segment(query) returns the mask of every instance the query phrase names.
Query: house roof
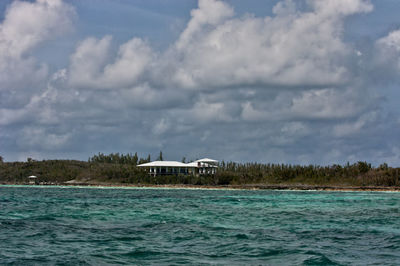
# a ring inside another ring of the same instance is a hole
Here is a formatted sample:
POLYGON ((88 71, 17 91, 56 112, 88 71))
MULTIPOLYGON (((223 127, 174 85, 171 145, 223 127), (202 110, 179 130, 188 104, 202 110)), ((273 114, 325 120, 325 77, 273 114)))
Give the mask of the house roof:
MULTIPOLYGON (((176 161, 155 161, 138 165, 138 167, 198 167, 198 164, 199 162, 204 163, 217 163, 218 161, 212 159, 206 158, 198 160, 190 163, 183 163, 176 161)), ((217 166, 210 165, 207 167, 215 167, 217 166)))
POLYGON ((219 163, 217 162, 219 161, 208 158, 205 158, 197 160, 194 162, 206 162, 211 163, 209 162, 215 163, 219 163))
POLYGON ((151 162, 138 165, 140 167, 188 167, 188 165, 187 164, 176 161, 155 161, 151 162))
MULTIPOLYGON (((193 162, 185 164, 188 165, 185 167, 199 167, 198 163, 203 162, 201 163, 206 163, 206 165, 205 167, 217 168, 217 166, 216 165, 208 164, 207 163, 208 162, 200 161, 195 161, 193 162)), ((204 165, 199 166, 202 167, 204 167, 204 165)))

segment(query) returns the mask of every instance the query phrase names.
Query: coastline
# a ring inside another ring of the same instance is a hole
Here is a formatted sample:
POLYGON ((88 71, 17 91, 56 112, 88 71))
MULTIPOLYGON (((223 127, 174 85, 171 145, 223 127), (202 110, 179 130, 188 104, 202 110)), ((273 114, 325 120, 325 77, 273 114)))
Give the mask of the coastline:
POLYGON ((95 183, 76 183, 40 184, 35 185, 29 184, 1 183, 0 186, 8 186, 51 187, 100 188, 144 188, 153 189, 151 188, 160 189, 191 189, 198 190, 196 189, 213 190, 281 190, 304 191, 339 191, 347 192, 345 191, 354 192, 400 192, 400 187, 369 186, 348 186, 322 185, 280 184, 257 184, 235 185, 196 185, 174 184, 134 184, 112 183, 105 183, 101 182, 95 183))

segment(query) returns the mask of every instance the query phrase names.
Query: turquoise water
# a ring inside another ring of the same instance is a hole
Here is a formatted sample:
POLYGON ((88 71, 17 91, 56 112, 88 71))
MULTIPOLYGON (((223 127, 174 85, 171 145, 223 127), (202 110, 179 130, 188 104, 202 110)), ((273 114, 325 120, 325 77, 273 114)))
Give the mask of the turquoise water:
POLYGON ((41 187, 12 187, 0 186, 0 264, 65 264, 69 265, 102 264, 175 264, 289 265, 400 265, 400 193, 364 192, 271 191, 156 189, 116 189, 41 187))

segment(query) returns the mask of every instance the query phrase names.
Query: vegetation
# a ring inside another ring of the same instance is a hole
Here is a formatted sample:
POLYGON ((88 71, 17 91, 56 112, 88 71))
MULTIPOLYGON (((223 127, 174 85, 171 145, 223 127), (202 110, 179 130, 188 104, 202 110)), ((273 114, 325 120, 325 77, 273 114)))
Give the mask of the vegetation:
MULTIPOLYGON (((183 175, 150 177, 145 171, 136 165, 150 161, 150 155, 145 158, 139 158, 137 154, 125 154, 114 153, 107 155, 100 153, 89 158, 88 162, 71 160, 54 160, 36 161, 30 158, 25 162, 0 162, 0 183, 19 184, 28 182, 27 177, 35 174, 40 182, 56 184, 61 184, 66 182, 86 184, 106 183, 115 184, 176 184, 199 185, 247 185, 251 184, 262 185, 302 185, 335 186, 400 186, 399 168, 390 167, 385 163, 376 168, 365 162, 358 162, 353 164, 325 166, 310 165, 306 166, 285 164, 238 163, 221 161, 216 175, 200 176, 183 175)), ((158 159, 163 159, 161 151, 158 159)))
POLYGON ((400 186, 399 168, 394 168, 390 167, 385 163, 376 168, 371 166, 368 162, 359 162, 353 164, 348 163, 344 166, 339 165, 323 166, 310 165, 306 166, 285 164, 269 164, 251 163, 239 164, 232 162, 224 163, 223 161, 220 165, 217 177, 219 183, 236 184, 260 184, 264 183, 271 184, 292 184, 346 186, 400 186))

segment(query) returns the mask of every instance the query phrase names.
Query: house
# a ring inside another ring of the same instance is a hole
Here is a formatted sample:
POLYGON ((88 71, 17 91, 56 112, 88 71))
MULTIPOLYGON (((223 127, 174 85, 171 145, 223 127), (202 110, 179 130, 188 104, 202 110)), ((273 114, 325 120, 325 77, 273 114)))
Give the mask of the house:
POLYGON ((32 175, 28 177, 29 181, 30 186, 31 185, 33 185, 37 184, 37 176, 32 175))
POLYGON ((202 158, 204 159, 197 160, 193 162, 188 163, 184 163, 175 161, 155 161, 138 165, 138 167, 143 167, 148 171, 150 175, 154 176, 161 175, 198 175, 215 174, 217 170, 218 166, 217 167, 218 161, 212 159, 206 158, 202 158))

